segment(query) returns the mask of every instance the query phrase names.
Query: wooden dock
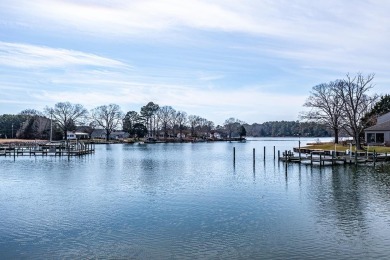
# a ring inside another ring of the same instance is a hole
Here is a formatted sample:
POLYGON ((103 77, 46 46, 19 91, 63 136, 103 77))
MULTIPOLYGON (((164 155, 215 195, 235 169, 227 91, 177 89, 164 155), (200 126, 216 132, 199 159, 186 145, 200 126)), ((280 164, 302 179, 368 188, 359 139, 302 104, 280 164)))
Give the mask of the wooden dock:
POLYGON ((303 164, 318 165, 322 166, 327 165, 351 164, 355 164, 374 163, 379 162, 390 161, 390 154, 384 153, 367 152, 349 153, 337 151, 310 150, 304 150, 305 152, 304 154, 301 149, 301 154, 297 148, 294 148, 294 152, 288 151, 283 152, 282 156, 279 155, 279 160, 286 162, 301 163, 303 164))
POLYGON ((16 145, 0 146, 0 156, 12 156, 14 157, 23 156, 80 156, 94 153, 95 149, 94 144, 86 143, 79 141, 65 141, 61 142, 55 143, 37 144, 21 145, 16 145))

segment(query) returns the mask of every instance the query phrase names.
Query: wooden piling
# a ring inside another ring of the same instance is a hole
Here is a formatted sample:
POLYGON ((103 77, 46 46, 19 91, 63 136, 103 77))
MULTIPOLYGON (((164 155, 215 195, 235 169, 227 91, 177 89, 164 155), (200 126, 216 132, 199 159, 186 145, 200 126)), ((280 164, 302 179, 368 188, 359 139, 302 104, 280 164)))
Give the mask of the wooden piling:
POLYGON ((299 139, 299 162, 301 162, 301 143, 299 139))
POLYGON ((253 167, 255 167, 255 148, 253 148, 253 167))
POLYGON ((274 159, 275 161, 275 146, 273 146, 273 151, 274 159))
POLYGON ((235 147, 233 147, 233 163, 235 166, 235 147))
POLYGON ((355 149, 355 165, 359 164, 358 163, 358 154, 356 148, 355 149))

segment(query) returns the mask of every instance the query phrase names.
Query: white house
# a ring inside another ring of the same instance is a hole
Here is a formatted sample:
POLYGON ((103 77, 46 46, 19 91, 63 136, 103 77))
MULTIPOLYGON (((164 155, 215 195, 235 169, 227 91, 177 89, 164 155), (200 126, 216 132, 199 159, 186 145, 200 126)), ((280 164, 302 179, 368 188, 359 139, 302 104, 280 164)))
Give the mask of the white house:
POLYGON ((213 132, 215 133, 210 133, 210 136, 209 137, 213 139, 221 139, 221 134, 217 132, 213 132))
POLYGON ((80 132, 71 131, 67 131, 67 139, 70 140, 83 139, 87 139, 89 138, 89 134, 88 133, 80 132))
POLYGON ((373 126, 366 129, 365 130, 365 140, 367 144, 378 144, 383 145, 390 146, 390 112, 389 112, 377 118, 377 124, 373 126))
MULTIPOLYGON (((111 133, 110 134, 109 139, 112 140, 122 140, 128 138, 129 138, 129 133, 122 131, 115 131, 111 133)), ((91 135, 91 138, 94 139, 105 139, 106 137, 106 130, 102 129, 94 129, 91 135)))

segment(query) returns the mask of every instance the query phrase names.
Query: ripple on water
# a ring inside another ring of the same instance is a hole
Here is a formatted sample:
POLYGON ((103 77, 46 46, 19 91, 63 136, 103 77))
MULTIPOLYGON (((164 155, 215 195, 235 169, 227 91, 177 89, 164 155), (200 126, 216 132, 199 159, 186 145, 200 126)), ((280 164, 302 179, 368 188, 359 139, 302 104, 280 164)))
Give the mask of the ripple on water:
MULTIPOLYGON (((259 155, 254 170, 251 159, 253 146, 260 152, 267 141, 245 143, 183 144, 97 146, 95 155, 82 158, 19 158, 15 161, 0 157, 0 253, 5 259, 22 258, 72 258, 197 259, 311 259, 384 258, 390 254, 390 188, 388 175, 370 172, 369 168, 358 171, 345 167, 324 168, 283 164, 273 161, 271 153, 265 163, 259 155), (231 159, 233 145, 237 154, 235 168, 231 159)), ((295 144, 285 142, 271 144, 282 150, 295 144)))

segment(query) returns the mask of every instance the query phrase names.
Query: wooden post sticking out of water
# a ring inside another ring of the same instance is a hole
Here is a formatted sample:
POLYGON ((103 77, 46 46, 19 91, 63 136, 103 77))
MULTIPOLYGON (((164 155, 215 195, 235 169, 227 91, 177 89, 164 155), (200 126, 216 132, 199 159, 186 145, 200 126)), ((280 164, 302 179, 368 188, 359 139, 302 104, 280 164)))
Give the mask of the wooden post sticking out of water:
POLYGON ((235 147, 233 147, 233 163, 235 166, 235 147))
MULTIPOLYGON (((337 155, 336 149, 335 148, 334 155, 332 152, 332 167, 335 163, 335 162, 337 155)), ((334 146, 336 147, 336 145, 334 146)))
POLYGON ((264 160, 265 162, 266 152, 266 147, 264 145, 264 160))
POLYGON ((301 142, 299 139, 299 161, 301 161, 301 142))
POLYGON ((273 146, 273 149, 274 159, 275 161, 275 146, 273 146))
POLYGON ((355 165, 359 164, 358 163, 358 157, 357 148, 355 145, 355 165))
POLYGON ((278 150, 278 162, 280 159, 280 150, 278 150))
POLYGON ((320 167, 322 164, 322 155, 321 153, 319 159, 320 157, 320 167))
POLYGON ((253 167, 255 167, 255 148, 253 148, 253 167))
POLYGON ((66 143, 67 144, 68 154, 68 160, 70 157, 70 144, 68 140, 66 143))

